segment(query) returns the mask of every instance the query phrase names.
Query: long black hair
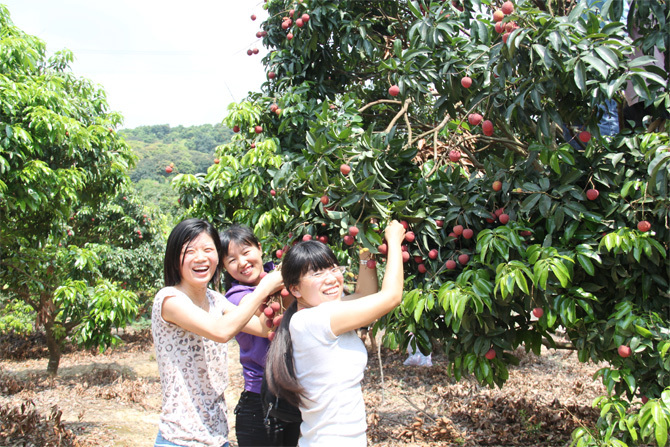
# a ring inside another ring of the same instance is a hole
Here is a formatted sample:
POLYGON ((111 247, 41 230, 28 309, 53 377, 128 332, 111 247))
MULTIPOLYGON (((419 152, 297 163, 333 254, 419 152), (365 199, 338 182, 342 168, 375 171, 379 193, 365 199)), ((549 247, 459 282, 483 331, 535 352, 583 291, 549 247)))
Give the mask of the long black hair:
MULTIPOLYGON (((260 242, 250 227, 238 224, 233 224, 220 233, 220 242, 222 247, 221 258, 223 261, 228 254, 230 243, 234 243, 240 245, 246 245, 260 248, 260 242)), ((228 271, 224 271, 224 286, 227 291, 232 285, 233 278, 228 271)))
POLYGON ((184 246, 197 238, 200 234, 205 233, 211 237, 213 241, 219 257, 217 266, 214 274, 210 280, 213 284, 218 284, 222 267, 222 250, 219 235, 217 231, 212 224, 202 219, 193 218, 184 220, 175 226, 171 232, 167 240, 164 261, 164 278, 165 286, 174 286, 179 284, 182 280, 181 273, 181 268, 184 258, 182 250, 184 246))
MULTIPOLYGON (((286 400, 295 406, 299 406, 304 390, 297 378, 294 365, 293 348, 289 327, 291 319, 297 310, 297 299, 287 308, 267 354, 265 371, 268 387, 272 393, 286 400)), ((290 248, 284 256, 281 271, 284 285, 289 291, 294 286, 298 285, 303 275, 309 271, 317 271, 330 268, 338 264, 336 256, 328 246, 320 242, 312 240, 311 241, 301 242, 290 248)))

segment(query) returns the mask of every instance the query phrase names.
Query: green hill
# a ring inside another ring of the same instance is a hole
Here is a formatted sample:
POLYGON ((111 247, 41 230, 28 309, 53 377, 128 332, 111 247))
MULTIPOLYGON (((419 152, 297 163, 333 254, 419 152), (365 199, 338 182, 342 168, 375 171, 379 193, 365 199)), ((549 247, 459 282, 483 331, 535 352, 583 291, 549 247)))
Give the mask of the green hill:
POLYGON ((153 203, 166 214, 178 215, 177 193, 170 187, 170 180, 178 173, 194 174, 200 172, 206 172, 213 162, 215 148, 220 145, 229 141, 233 132, 221 124, 184 127, 184 126, 171 127, 166 125, 141 126, 133 129, 123 129, 119 131, 138 157, 136 167, 130 171, 130 177, 142 197, 149 203, 153 203), (166 166, 173 166, 171 174, 166 172, 166 166))

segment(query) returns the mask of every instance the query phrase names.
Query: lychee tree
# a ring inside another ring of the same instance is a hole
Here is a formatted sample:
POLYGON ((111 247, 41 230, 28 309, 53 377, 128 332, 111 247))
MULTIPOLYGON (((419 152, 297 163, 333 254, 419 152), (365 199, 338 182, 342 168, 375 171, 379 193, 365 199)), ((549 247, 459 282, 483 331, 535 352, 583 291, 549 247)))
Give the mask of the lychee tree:
POLYGON ((539 354, 542 345, 575 349, 581 361, 608 362, 597 374, 609 393, 597 401, 602 417, 595 429, 580 429, 573 434, 575 445, 649 442, 665 445, 670 417, 670 262, 668 258, 670 157, 667 122, 655 117, 644 127, 621 126, 620 132, 604 136, 599 127, 607 103, 624 104, 623 90, 629 85, 643 106, 668 110, 667 69, 654 66, 652 57, 633 53, 667 49, 667 13, 661 1, 636 2, 623 21, 624 0, 601 1, 597 7, 576 1, 499 3, 484 0, 458 2, 390 1, 386 2, 269 0, 269 19, 261 25, 269 81, 240 104, 232 104, 224 123, 239 130, 230 143, 216 150, 221 162, 202 174, 174 179, 190 214, 207 216, 221 226, 233 220, 254 226, 269 253, 305 236, 326 237, 344 263, 356 251, 344 239, 352 225, 360 229, 355 239, 383 259, 382 226, 392 217, 406 222, 416 239, 407 243, 406 284, 402 305, 379 322, 387 346, 394 348, 414 343, 424 352, 441 349, 449 358, 451 374, 458 379, 467 373, 488 386, 503 386, 519 345, 539 354), (562 327, 569 341, 558 346, 552 335, 562 327), (302 27, 281 24, 307 14, 302 27))
MULTIPOLYGON (((10 303, 23 303, 35 312, 36 326, 45 331, 49 353, 48 372, 55 375, 58 369, 62 345, 69 338, 90 347, 105 347, 119 340, 110 332, 113 327, 123 326, 135 316, 138 306, 136 290, 143 290, 153 276, 147 275, 130 288, 123 288, 124 272, 133 269, 140 275, 145 264, 122 266, 114 262, 153 239, 158 230, 141 217, 144 209, 137 198, 133 204, 125 200, 129 186, 128 169, 134 161, 132 151, 114 129, 121 123, 121 116, 109 111, 104 91, 87 80, 74 76, 69 67, 74 55, 66 49, 48 57, 45 43, 14 26, 5 7, 0 5, 0 285, 3 297, 10 303), (139 239, 132 228, 142 228, 143 239, 139 239)), ((141 250, 126 258, 142 260, 141 250)))

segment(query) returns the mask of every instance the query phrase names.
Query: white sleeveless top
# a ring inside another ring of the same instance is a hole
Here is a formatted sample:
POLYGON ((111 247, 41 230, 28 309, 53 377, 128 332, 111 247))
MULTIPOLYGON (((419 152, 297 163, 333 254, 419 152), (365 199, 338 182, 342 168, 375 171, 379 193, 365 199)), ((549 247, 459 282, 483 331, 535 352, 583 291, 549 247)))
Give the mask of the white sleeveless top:
MULTIPOLYGON (((227 344, 215 342, 186 330, 162 319, 162 306, 166 296, 186 295, 173 287, 167 287, 160 290, 155 297, 152 310, 152 332, 160 376, 162 392, 162 408, 159 427, 162 436, 173 443, 189 447, 204 446, 220 446, 227 442, 228 435, 227 410, 224 398, 224 391, 228 385, 227 344)), ((209 313, 219 315, 223 313, 223 295, 208 289, 209 313)))

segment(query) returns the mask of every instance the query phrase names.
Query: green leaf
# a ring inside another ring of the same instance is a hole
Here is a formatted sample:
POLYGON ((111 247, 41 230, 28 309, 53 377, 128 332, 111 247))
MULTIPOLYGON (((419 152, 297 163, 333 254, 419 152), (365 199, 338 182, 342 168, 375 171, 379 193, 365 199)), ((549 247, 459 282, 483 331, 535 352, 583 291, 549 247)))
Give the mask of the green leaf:
POLYGON ((605 46, 599 46, 595 48, 595 51, 602 60, 606 62, 609 66, 615 69, 619 68, 619 62, 618 58, 614 52, 609 48, 605 46))
POLYGON ((583 62, 580 59, 575 66, 574 71, 574 75, 573 73, 575 83, 580 90, 586 90, 586 70, 583 62))
POLYGON ((590 66, 600 73, 600 74, 606 80, 609 70, 609 69, 605 63, 601 60, 591 55, 585 55, 582 59, 587 62, 590 66))
POLYGON ((666 445, 668 436, 668 425, 666 417, 659 403, 657 403, 651 408, 652 415, 655 425, 655 429, 654 433, 656 441, 659 447, 662 447, 666 445))
POLYGON ((595 272, 595 270, 593 264, 590 259, 585 256, 581 254, 577 254, 577 259, 580 264, 585 271, 591 276, 594 276, 595 272))

